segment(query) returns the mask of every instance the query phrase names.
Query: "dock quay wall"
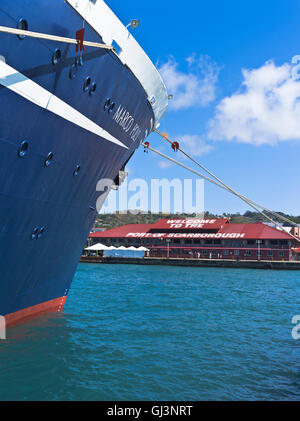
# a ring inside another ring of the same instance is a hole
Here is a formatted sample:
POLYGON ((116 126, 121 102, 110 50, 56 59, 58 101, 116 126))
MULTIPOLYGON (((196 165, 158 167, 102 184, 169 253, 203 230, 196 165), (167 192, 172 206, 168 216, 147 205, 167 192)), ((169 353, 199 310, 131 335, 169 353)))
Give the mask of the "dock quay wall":
POLYGON ((264 269, 289 270, 300 270, 300 261, 268 261, 246 260, 231 260, 209 259, 195 259, 187 258, 189 259, 171 258, 145 258, 141 259, 137 258, 127 258, 105 257, 103 258, 95 256, 86 256, 81 258, 80 262, 85 263, 119 264, 149 265, 164 265, 177 266, 200 267, 210 267, 231 268, 264 269))

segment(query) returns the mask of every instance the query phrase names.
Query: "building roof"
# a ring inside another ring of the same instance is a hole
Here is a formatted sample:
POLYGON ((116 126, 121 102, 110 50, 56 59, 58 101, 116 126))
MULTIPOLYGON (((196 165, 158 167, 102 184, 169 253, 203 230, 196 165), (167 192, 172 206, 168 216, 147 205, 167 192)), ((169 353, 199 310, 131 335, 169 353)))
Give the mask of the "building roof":
POLYGON ((262 239, 287 240, 291 238, 287 233, 262 223, 246 224, 231 224, 227 219, 209 220, 201 224, 200 223, 192 224, 190 222, 186 225, 186 220, 166 220, 161 220, 154 224, 131 224, 115 228, 102 232, 95 232, 90 234, 90 238, 179 238, 213 238, 218 238, 262 239), (179 231, 183 228, 191 232, 185 233, 179 231), (216 231, 209 233, 209 227, 216 231), (208 230, 208 232, 201 232, 201 229, 208 230), (170 232, 165 232, 168 227, 170 232), (194 224, 194 228, 189 226, 194 224), (159 229, 163 230, 160 234, 159 229), (174 222, 181 221, 177 223, 174 222), (155 230, 155 232, 150 231, 155 230))
POLYGON ((229 224, 220 229, 219 233, 230 233, 234 232, 237 233, 244 234, 244 238, 249 239, 291 239, 290 235, 274 227, 271 227, 263 223, 245 223, 243 224, 229 224))
POLYGON ((131 225, 126 225, 118 227, 101 232, 95 232, 91 233, 89 237, 92 238, 121 238, 125 237, 130 233, 146 233, 150 230, 153 225, 154 224, 129 224, 131 225))

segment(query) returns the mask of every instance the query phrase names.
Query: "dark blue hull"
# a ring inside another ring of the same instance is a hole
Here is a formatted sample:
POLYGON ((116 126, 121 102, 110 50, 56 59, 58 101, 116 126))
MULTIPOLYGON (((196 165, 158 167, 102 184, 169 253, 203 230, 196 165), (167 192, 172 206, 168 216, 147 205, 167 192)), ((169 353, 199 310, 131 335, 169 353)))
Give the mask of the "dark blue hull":
MULTIPOLYGON (((144 90, 134 76, 111 51, 87 48, 83 54, 83 65, 74 67, 76 59, 75 46, 30 38, 20 40, 16 35, 0 34, 0 54, 7 64, 57 97, 105 130, 127 147, 123 147, 108 140, 38 105, 32 101, 0 84, 0 293, 0 315, 8 315, 67 295, 86 239, 97 215, 96 203, 101 193, 96 191, 97 182, 101 179, 114 179, 144 138, 153 121, 153 112, 144 90), (140 135, 134 139, 112 118, 120 105, 129 111, 140 128, 140 135), (82 89, 87 76, 96 84, 96 91, 91 95, 82 89), (53 54, 56 48, 61 49, 61 58, 57 64, 52 64, 53 54), (25 157, 19 157, 20 146, 24 141, 28 142, 25 157), (107 99, 116 106, 110 113, 105 105, 107 99), (49 153, 54 154, 49 166, 44 165, 49 153), (81 170, 74 174, 79 165, 81 170)), ((2 0, 0 6, 0 25, 16 28, 20 18, 27 19, 29 30, 33 31, 74 38, 76 31, 82 27, 82 19, 62 0, 2 0)), ((85 39, 102 43, 101 39, 87 24, 85 39)))

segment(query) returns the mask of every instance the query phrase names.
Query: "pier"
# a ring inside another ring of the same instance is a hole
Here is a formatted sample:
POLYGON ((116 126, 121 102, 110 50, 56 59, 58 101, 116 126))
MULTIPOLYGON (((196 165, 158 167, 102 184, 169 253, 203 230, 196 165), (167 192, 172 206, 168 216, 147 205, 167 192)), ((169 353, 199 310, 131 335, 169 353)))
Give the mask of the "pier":
POLYGON ((136 258, 127 258, 88 256, 82 256, 79 262, 86 263, 117 264, 149 265, 165 265, 176 266, 199 267, 208 267, 231 268, 260 269, 285 270, 300 270, 300 261, 269 261, 259 260, 261 261, 253 260, 232 260, 210 259, 176 258, 164 258, 146 257, 142 259, 136 258))

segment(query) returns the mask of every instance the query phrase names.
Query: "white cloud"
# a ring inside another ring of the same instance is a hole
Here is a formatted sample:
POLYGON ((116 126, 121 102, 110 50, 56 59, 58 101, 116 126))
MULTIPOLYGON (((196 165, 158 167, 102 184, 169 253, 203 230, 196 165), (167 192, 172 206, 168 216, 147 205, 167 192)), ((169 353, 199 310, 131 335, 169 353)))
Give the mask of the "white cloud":
MULTIPOLYGON (((206 143, 204 139, 198 135, 193 135, 187 134, 180 136, 171 138, 179 143, 181 149, 188 153, 193 157, 199 157, 205 155, 209 153, 214 149, 212 145, 206 143)), ((179 161, 186 160, 188 159, 180 152, 174 153, 170 146, 170 153, 166 153, 171 157, 179 161)), ((162 160, 158 162, 158 166, 162 169, 168 169, 176 164, 173 163, 167 160, 162 160)))
POLYGON ((196 156, 199 157, 205 155, 209 153, 213 150, 213 146, 209 144, 208 144, 198 135, 194 135, 184 134, 186 135, 179 136, 179 142, 181 149, 188 153, 192 156, 196 156))
POLYGON ((170 161, 169 161, 165 159, 166 160, 162 160, 158 162, 158 166, 162 169, 167 169, 173 166, 174 165, 176 165, 170 161))
POLYGON ((216 85, 218 77, 219 69, 216 64, 212 62, 208 56, 200 56, 192 55, 186 59, 188 66, 188 71, 185 73, 178 69, 178 64, 174 58, 170 58, 167 63, 163 64, 159 70, 170 94, 171 94, 175 97, 170 102, 170 109, 176 110, 185 109, 195 106, 206 106, 212 102, 215 98, 216 85))
POLYGON ((216 108, 216 112, 214 118, 210 121, 209 128, 209 138, 217 140, 236 141, 258 145, 263 144, 274 144, 281 141, 296 140, 300 140, 300 81, 292 77, 292 67, 289 63, 281 66, 276 66, 273 61, 268 61, 262 67, 252 70, 242 70, 244 80, 240 91, 235 93, 231 96, 223 99, 216 108))

